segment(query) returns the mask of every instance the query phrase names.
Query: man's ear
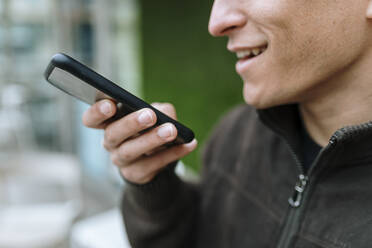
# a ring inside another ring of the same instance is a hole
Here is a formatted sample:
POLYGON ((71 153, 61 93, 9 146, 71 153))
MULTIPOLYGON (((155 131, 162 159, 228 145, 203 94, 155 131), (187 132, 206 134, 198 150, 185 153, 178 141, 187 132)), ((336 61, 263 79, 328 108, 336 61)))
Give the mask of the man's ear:
POLYGON ((366 11, 366 18, 371 19, 372 19, 372 0, 368 0, 368 3, 366 11))

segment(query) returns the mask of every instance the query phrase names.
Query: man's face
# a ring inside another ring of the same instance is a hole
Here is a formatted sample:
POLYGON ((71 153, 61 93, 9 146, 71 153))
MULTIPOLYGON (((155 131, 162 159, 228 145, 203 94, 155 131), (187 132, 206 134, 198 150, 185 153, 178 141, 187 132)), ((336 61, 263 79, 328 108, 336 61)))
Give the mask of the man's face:
POLYGON ((212 35, 219 36, 228 35, 228 49, 239 56, 236 68, 244 82, 244 97, 246 102, 258 108, 262 108, 289 103, 306 101, 322 89, 325 84, 351 71, 356 66, 365 53, 370 41, 369 26, 365 13, 369 0, 228 0, 215 0, 210 20, 209 29, 212 35), (262 54, 254 56, 257 52, 262 54))

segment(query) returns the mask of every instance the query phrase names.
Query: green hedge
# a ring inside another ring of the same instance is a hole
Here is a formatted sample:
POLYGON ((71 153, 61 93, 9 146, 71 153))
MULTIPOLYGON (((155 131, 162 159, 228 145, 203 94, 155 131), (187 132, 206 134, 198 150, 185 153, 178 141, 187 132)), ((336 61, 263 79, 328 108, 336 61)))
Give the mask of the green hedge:
POLYGON ((150 102, 170 102, 175 105, 178 115, 178 119, 194 130, 199 142, 199 148, 183 160, 188 165, 195 170, 200 170, 200 149, 205 141, 212 127, 221 115, 235 105, 242 102, 242 80, 237 76, 234 68, 236 60, 236 56, 226 50, 227 38, 214 38, 209 35, 207 29, 210 9, 213 1, 188 0, 186 1, 164 0, 162 1, 141 1, 142 25, 141 23, 143 46, 144 97, 150 102))

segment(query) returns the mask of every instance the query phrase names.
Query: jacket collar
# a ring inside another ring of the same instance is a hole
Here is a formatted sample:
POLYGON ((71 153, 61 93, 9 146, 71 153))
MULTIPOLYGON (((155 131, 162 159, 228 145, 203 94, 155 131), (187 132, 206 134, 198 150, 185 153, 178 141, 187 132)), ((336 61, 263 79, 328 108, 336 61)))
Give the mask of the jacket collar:
MULTIPOLYGON (((337 156, 332 156, 332 164, 337 165, 344 165, 353 164, 357 161, 372 162, 372 121, 358 125, 344 127, 336 131, 330 138, 329 144, 324 148, 322 150, 322 152, 328 155, 337 154, 337 156)), ((262 122, 286 141, 301 163, 302 159, 302 140, 300 131, 301 129, 301 118, 299 113, 297 104, 293 104, 289 105, 283 105, 261 110, 256 110, 262 122)))

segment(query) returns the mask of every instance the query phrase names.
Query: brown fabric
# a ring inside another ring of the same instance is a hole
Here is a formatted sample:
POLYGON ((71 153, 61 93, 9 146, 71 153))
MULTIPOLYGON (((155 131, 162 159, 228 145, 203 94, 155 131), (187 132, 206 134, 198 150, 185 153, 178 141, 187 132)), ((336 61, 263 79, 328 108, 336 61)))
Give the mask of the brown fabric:
POLYGON ((238 248, 243 247, 263 248, 270 247, 286 247, 306 248, 333 247, 372 247, 372 124, 368 123, 358 126, 341 129, 334 134, 329 145, 323 149, 310 171, 308 184, 301 206, 297 208, 290 207, 287 200, 293 193, 295 184, 301 171, 301 146, 298 111, 295 105, 284 106, 258 111, 259 117, 254 109, 245 105, 238 107, 231 112, 218 124, 204 150, 202 178, 198 185, 187 184, 178 178, 171 169, 165 170, 148 185, 141 186, 128 184, 125 191, 122 208, 126 229, 133 248, 156 247, 238 248))

